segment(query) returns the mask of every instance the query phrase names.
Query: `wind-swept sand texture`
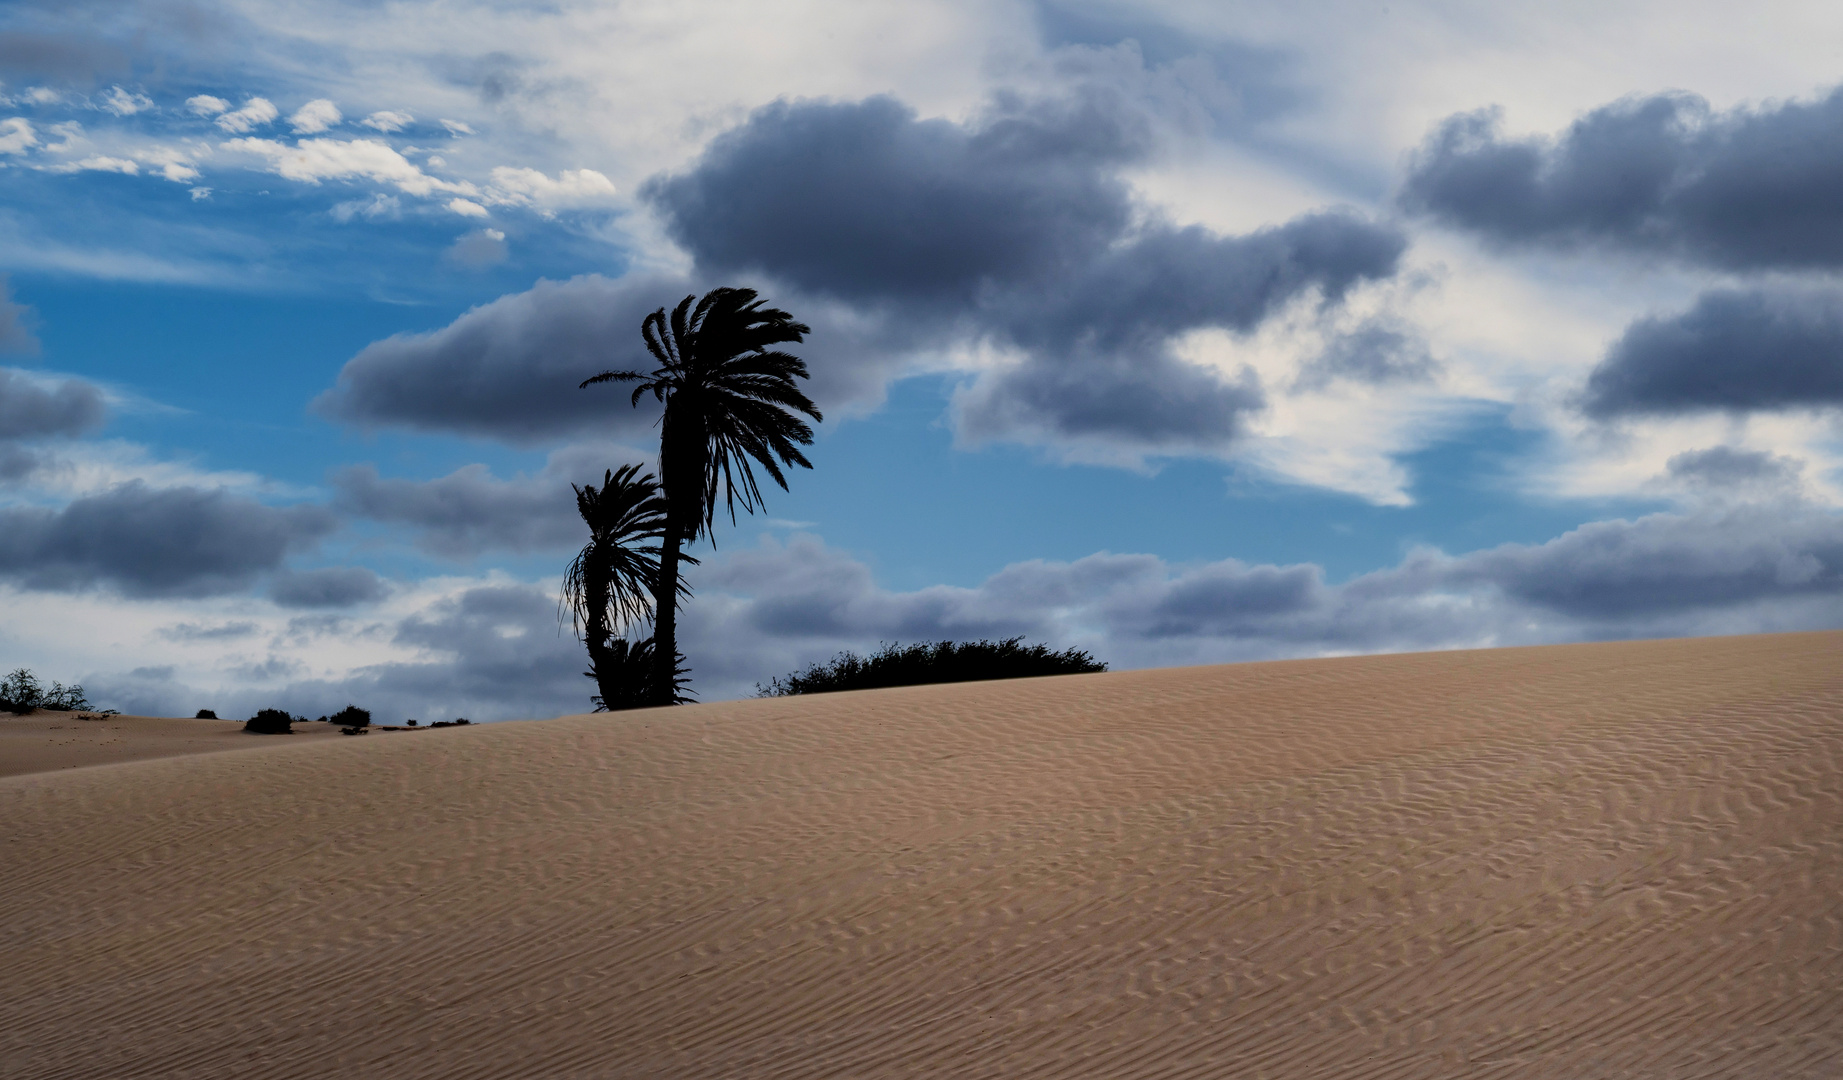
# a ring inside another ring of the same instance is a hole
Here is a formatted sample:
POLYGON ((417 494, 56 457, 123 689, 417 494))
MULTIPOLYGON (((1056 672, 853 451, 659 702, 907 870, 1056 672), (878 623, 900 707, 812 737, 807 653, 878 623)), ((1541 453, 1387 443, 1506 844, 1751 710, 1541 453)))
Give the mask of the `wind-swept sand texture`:
POLYGON ((1828 633, 1256 664, 843 694, 319 742, 264 740, 247 750, 0 779, 0 1073, 7 1077, 773 1078, 1015 1077, 1840 1077, 1843 1063, 1843 634, 1828 633))

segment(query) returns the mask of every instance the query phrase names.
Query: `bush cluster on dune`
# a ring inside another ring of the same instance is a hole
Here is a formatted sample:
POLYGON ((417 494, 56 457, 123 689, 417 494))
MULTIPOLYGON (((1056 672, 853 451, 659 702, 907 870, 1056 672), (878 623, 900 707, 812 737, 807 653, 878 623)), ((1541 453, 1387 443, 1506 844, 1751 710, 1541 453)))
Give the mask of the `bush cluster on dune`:
POLYGON ((804 670, 757 685, 758 696, 765 697, 926 684, 1085 673, 1105 671, 1108 666, 1085 651, 1072 648, 1057 653, 1042 644, 1024 645, 1022 636, 1000 641, 918 643, 913 645, 885 644, 880 651, 865 657, 849 651, 840 652, 830 663, 812 665, 804 670))
POLYGON ((44 687, 33 672, 20 667, 0 680, 0 710, 20 715, 28 714, 37 709, 68 711, 86 711, 92 708, 81 685, 64 686, 54 681, 48 689, 44 687))

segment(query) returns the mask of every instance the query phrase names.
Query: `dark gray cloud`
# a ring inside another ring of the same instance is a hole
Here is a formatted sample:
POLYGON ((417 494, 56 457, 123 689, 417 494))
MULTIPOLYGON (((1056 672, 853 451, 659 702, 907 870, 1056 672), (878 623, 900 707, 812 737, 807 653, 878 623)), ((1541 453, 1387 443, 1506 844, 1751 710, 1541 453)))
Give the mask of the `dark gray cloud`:
POLYGON ((346 607, 381 599, 390 591, 373 571, 360 567, 329 567, 303 571, 285 572, 277 575, 270 587, 270 597, 279 606, 291 608, 323 608, 346 607))
POLYGON ((1446 120, 1418 151, 1400 195, 1406 207, 1504 244, 1603 245, 1672 255, 1696 263, 1731 269, 1843 267, 1843 88, 1814 101, 1783 102, 1717 114, 1699 97, 1681 93, 1623 99, 1582 116, 1557 138, 1505 139, 1495 109, 1461 115, 1446 120))
POLYGON ((49 386, 17 369, 0 368, 0 441, 19 440, 51 436, 71 436, 83 434, 100 426, 105 416, 104 396, 98 387, 80 379, 68 379, 49 386))
POLYGON ((1688 311, 1672 316, 1641 319, 1630 326, 1589 377, 1581 403, 1586 414, 1598 418, 1711 410, 1747 411, 1843 406, 1843 293, 1833 289, 1764 287, 1741 290, 1718 290, 1704 293, 1688 311))
POLYGON ((245 620, 240 620, 213 625, 184 622, 160 628, 157 632, 162 638, 173 641, 184 642, 225 640, 254 636, 258 631, 257 623, 245 620))
POLYGON ((633 277, 612 281, 590 274, 563 282, 541 281, 527 292, 507 296, 471 311, 440 330, 418 335, 397 335, 369 345, 344 366, 335 387, 314 400, 313 409, 326 417, 364 427, 386 425, 502 439, 525 444, 559 441, 587 433, 640 436, 656 417, 647 407, 629 408, 626 393, 604 387, 600 393, 577 389, 582 380, 607 368, 652 368, 638 331, 645 314, 692 291, 683 280, 633 277))
POLYGON ((1333 337, 1322 353, 1303 364, 1294 384, 1296 390, 1320 389, 1340 380, 1375 385, 1397 382, 1420 382, 1429 380, 1440 371, 1440 366, 1431 355, 1424 340, 1404 325, 1391 320, 1380 319, 1369 321, 1350 332, 1333 337))
POLYGON ((600 483, 606 470, 647 459, 644 455, 617 445, 596 442, 575 445, 553 453, 542 470, 533 475, 520 474, 508 480, 497 479, 485 465, 468 465, 446 476, 425 481, 381 477, 375 467, 367 464, 342 469, 331 475, 339 509, 354 515, 413 528, 422 549, 447 558, 467 559, 490 550, 528 551, 557 550, 582 544, 587 535, 577 510, 572 484, 600 483))
POLYGON ((1726 446, 1719 446, 1701 450, 1678 453, 1666 462, 1667 477, 1698 487, 1720 489, 1779 489, 1797 484, 1804 463, 1797 459, 1764 451, 1749 451, 1726 446))
POLYGON ((1146 100, 1122 78, 1091 78, 1060 99, 1001 97, 974 123, 923 119, 889 96, 854 102, 776 102, 714 139, 687 172, 651 179, 642 190, 696 263, 688 277, 579 278, 500 298, 435 331, 377 341, 353 358, 314 409, 344 423, 452 432, 535 445, 590 435, 639 440, 656 414, 628 408, 619 389, 576 390, 583 377, 607 368, 650 367, 636 332, 645 313, 716 283, 752 285, 814 327, 805 355, 814 375, 808 391, 824 409, 878 400, 888 379, 959 346, 993 344, 1017 362, 982 380, 962 402, 959 415, 976 437, 1061 439, 1125 445, 1126 453, 1218 451, 1242 431, 1242 418, 1266 401, 1251 372, 1225 378, 1173 355, 1172 341, 1198 328, 1250 331, 1281 306, 1308 295, 1334 305, 1356 284, 1393 275, 1407 241, 1398 230, 1340 211, 1312 214, 1240 237, 1149 219, 1122 176, 1154 147, 1157 122, 1146 100))
POLYGON ((1318 213, 1240 237, 1146 219, 1121 177, 1121 167, 1141 159, 1151 144, 1148 117, 1121 96, 1091 87, 1067 100, 1025 104, 1001 102, 975 124, 920 119, 898 100, 775 103, 713 141, 691 171, 651 182, 643 192, 666 216, 670 231, 707 273, 763 273, 810 293, 857 304, 909 325, 934 325, 938 336, 987 339, 1017 354, 1019 361, 978 381, 958 403, 963 431, 976 438, 1020 437, 1122 444, 1137 453, 1218 449, 1240 434, 1244 416, 1265 403, 1251 372, 1227 380, 1174 356, 1172 340, 1200 327, 1248 332, 1283 304, 1310 292, 1336 303, 1354 284, 1393 275, 1406 242, 1399 232, 1343 212, 1318 213))
POLYGON ((18 506, 0 509, 0 578, 30 590, 72 591, 104 587, 135 597, 166 596, 196 597, 240 591, 250 586, 259 575, 277 568, 288 553, 309 547, 333 530, 337 522, 326 508, 311 506, 275 508, 217 490, 191 488, 153 489, 135 480, 100 494, 75 500, 61 509, 18 506))

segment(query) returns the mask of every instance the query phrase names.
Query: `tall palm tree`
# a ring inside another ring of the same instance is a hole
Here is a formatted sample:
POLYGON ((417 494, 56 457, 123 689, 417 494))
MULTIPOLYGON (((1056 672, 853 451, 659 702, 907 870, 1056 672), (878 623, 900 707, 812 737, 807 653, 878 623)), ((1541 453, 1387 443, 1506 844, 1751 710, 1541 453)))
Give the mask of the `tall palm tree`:
POLYGON ((794 411, 822 420, 820 412, 793 380, 809 377, 805 361, 772 346, 801 342, 810 328, 778 309, 764 306, 753 289, 723 288, 683 299, 668 318, 663 307, 645 318, 642 337, 658 366, 653 372, 607 371, 584 381, 582 387, 608 381, 639 381, 630 404, 649 391, 662 405, 660 466, 666 517, 655 589, 655 701, 664 705, 676 663, 676 612, 682 545, 707 535, 714 521, 719 482, 733 523, 737 506, 751 513, 764 505, 751 463, 759 464, 784 491, 788 487, 780 465, 812 466, 797 447, 812 444, 813 431, 794 411))
POLYGON ((573 626, 586 644, 602 709, 632 708, 656 697, 651 684, 652 651, 649 641, 629 642, 622 633, 650 616, 659 569, 660 544, 654 542, 664 533, 667 505, 652 474, 641 475, 638 465, 627 465, 616 471, 605 471, 603 486, 574 486, 579 512, 590 530, 590 540, 567 568, 559 605, 570 609, 573 626))

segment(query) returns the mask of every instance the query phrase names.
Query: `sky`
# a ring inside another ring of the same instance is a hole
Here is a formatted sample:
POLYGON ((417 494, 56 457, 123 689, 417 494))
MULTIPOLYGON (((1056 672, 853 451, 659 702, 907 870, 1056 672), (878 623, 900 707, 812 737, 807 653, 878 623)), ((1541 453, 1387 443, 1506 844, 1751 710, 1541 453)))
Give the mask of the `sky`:
POLYGON ((140 714, 326 713, 353 702, 387 718, 527 719, 589 709, 585 652, 557 611, 561 571, 586 538, 571 488, 656 454, 657 412, 586 376, 646 363, 638 327, 647 313, 718 285, 748 286, 807 324, 808 390, 824 414, 806 469, 699 547, 680 639, 702 701, 744 697, 776 675, 885 642, 1013 637, 1087 651, 1117 669, 1280 658, 1843 627, 1843 8, 1834 4, 1342 2, 738 3, 8 0, 0 19, 0 665, 83 686, 94 704, 140 714))

